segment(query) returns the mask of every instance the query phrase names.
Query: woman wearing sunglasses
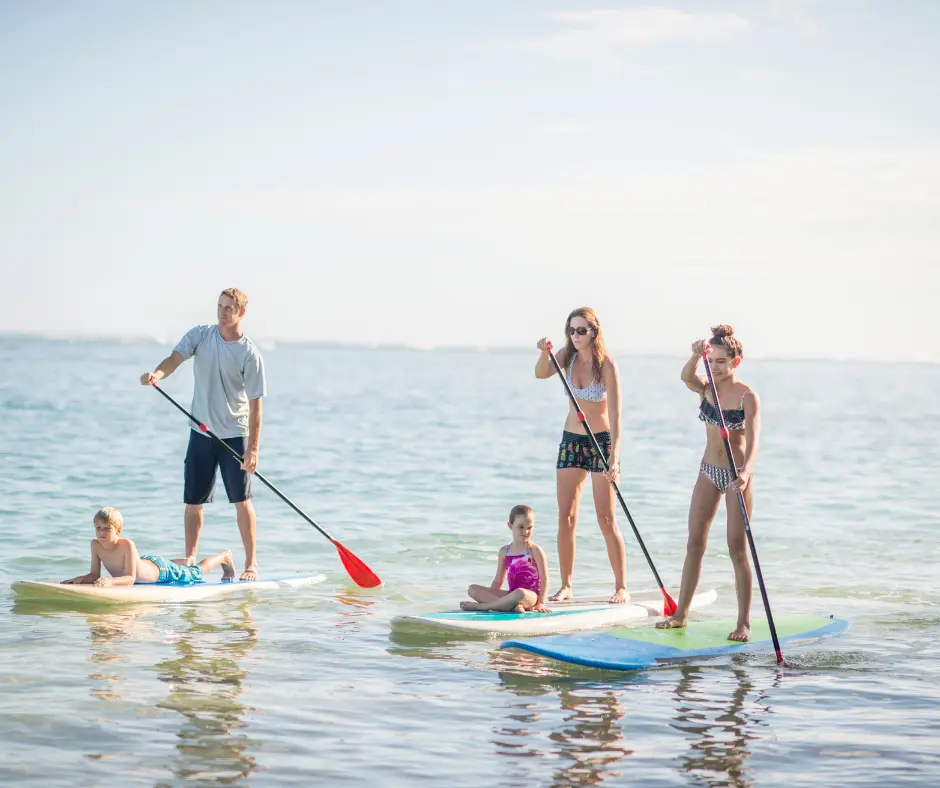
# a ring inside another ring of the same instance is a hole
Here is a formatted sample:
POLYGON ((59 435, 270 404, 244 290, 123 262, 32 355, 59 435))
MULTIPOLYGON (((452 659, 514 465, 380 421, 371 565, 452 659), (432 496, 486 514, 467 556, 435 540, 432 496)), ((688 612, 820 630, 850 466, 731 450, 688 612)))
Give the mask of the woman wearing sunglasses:
MULTIPOLYGON (((556 357, 607 460, 610 470, 606 471, 570 401, 557 461, 557 496, 559 508, 558 549, 562 587, 551 598, 552 602, 573 598, 572 582, 575 557, 575 535, 580 498, 587 478, 591 474, 595 509, 615 578, 615 592, 610 601, 616 603, 627 602, 625 547, 615 516, 615 499, 610 483, 619 479, 619 462, 621 405, 618 370, 613 359, 606 353, 601 329, 596 315, 590 308, 582 307, 571 312, 565 324, 566 344, 556 357)), ((548 340, 543 338, 536 344, 541 353, 535 368, 536 378, 547 379, 556 373, 547 351, 548 340)))

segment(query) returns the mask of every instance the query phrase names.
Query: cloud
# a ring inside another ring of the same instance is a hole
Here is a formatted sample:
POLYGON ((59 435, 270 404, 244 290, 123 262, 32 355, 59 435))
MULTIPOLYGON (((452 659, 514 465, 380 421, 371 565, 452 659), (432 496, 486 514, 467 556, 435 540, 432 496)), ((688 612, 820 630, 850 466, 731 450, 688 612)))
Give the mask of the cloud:
POLYGON ((547 134, 556 135, 578 135, 590 132, 590 127, 585 124, 575 120, 565 119, 555 119, 557 120, 547 121, 542 126, 542 131, 547 134))
MULTIPOLYGON (((197 216, 199 228, 230 228, 239 247, 218 251, 223 239, 212 229, 209 238, 213 255, 237 256, 247 249, 265 262, 254 289, 270 288, 265 299, 282 305, 284 279, 306 276, 327 324, 347 322, 352 308, 362 337, 381 336, 378 321, 388 297, 394 297, 400 313, 426 316, 432 303, 438 343, 466 343, 474 313, 514 315, 489 322, 552 325, 550 316, 584 300, 602 311, 612 336, 631 337, 640 325, 654 340, 646 350, 660 352, 683 347, 696 331, 719 320, 743 326, 764 355, 853 356, 940 361, 936 300, 940 279, 936 262, 940 239, 940 148, 916 149, 813 149, 785 152, 740 152, 705 166, 647 164, 628 168, 615 166, 592 177, 521 184, 508 176, 502 184, 352 188, 305 188, 211 192, 178 197, 156 212, 163 226, 184 228, 197 216), (811 341, 794 349, 792 326, 809 327, 811 341)), ((281 306, 268 317, 271 336, 301 336, 306 324, 289 324, 291 309, 281 306)), ((480 338, 481 344, 524 344, 523 328, 480 338)))
POLYGON ((809 37, 818 35, 821 31, 820 25, 811 15, 808 9, 816 4, 816 0, 767 0, 764 15, 770 26, 794 31, 801 35, 809 37))
POLYGON ((844 271, 862 263, 882 265, 887 257, 903 267, 933 259, 940 237, 940 149, 903 150, 808 150, 780 153, 740 153, 707 167, 643 168, 610 171, 598 177, 552 183, 473 186, 241 191, 176 196, 171 209, 191 215, 218 216, 234 222, 275 222, 281 226, 316 226, 369 237, 476 246, 496 242, 529 246, 527 254, 542 253, 550 260, 562 247, 588 247, 601 259, 622 248, 643 249, 650 257, 716 259, 748 258, 758 248, 762 257, 793 256, 786 263, 791 269, 844 271))
POLYGON ((734 13, 713 11, 685 12, 669 8, 647 7, 631 9, 555 12, 548 15, 552 21, 562 26, 559 31, 545 37, 519 41, 514 45, 523 50, 538 53, 561 60, 598 62, 609 65, 619 64, 622 52, 628 48, 670 42, 693 42, 726 41, 744 34, 750 25, 744 18, 734 13))
MULTIPOLYGON (((144 312, 172 295, 163 282, 187 281, 192 291, 212 292, 220 276, 251 292, 258 335, 323 338, 338 325, 342 341, 413 341, 432 325, 435 344, 523 345, 546 332, 572 304, 590 303, 601 311, 610 334, 622 343, 641 330, 652 339, 642 352, 675 352, 713 322, 730 322, 746 330, 751 354, 939 360, 940 317, 934 303, 940 288, 940 147, 916 149, 812 149, 792 151, 740 151, 704 165, 651 162, 592 169, 595 175, 521 182, 507 171, 501 182, 332 188, 325 186, 225 190, 222 186, 133 198, 118 194, 103 204, 94 194, 65 211, 56 193, 43 194, 49 206, 34 205, 35 229, 16 222, 0 241, 15 252, 17 232, 33 277, 11 298, 0 292, 0 328, 95 329, 89 322, 67 325, 23 304, 48 303, 52 285, 55 303, 65 305, 104 286, 148 294, 144 312), (298 292, 315 305, 316 322, 292 300, 298 292), (46 239, 39 230, 54 219, 58 231, 46 239), (794 346, 794 331, 807 331, 808 341, 794 346)), ((108 323, 133 329, 142 307, 137 302, 108 323)))

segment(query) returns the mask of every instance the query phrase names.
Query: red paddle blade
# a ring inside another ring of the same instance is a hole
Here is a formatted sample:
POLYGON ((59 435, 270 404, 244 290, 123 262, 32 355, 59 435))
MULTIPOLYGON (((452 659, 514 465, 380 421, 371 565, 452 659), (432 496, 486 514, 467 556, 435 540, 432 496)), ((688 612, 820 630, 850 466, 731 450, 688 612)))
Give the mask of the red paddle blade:
POLYGON ((341 560, 346 570, 354 582, 361 587, 367 588, 371 588, 380 586, 382 581, 365 563, 349 550, 336 540, 331 539, 339 554, 341 560))
POLYGON ((664 616, 669 617, 675 614, 678 608, 676 602, 664 588, 661 589, 664 596, 664 616))

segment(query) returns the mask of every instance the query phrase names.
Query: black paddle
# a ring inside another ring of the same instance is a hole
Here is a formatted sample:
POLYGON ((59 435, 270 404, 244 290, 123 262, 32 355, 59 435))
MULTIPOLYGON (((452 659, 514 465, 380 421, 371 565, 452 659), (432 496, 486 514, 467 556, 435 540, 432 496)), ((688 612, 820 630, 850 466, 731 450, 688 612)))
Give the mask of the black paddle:
MULTIPOLYGON (((677 605, 666 589, 654 565, 631 515, 616 483, 611 481, 613 488, 638 542, 664 597, 664 615, 668 617, 677 612, 677 605)), ((609 465, 594 435, 552 350, 552 344, 548 340, 546 350, 567 393, 576 410, 577 417, 582 424, 605 470, 609 470, 609 465)))
MULTIPOLYGON (((752 558, 775 651, 778 665, 784 662, 772 614, 768 596, 750 526, 746 503, 742 492, 738 490, 737 497, 752 558)), ((738 473, 729 437, 729 432, 726 426, 707 354, 710 347, 706 344, 702 357, 714 404, 720 423, 720 432, 728 459, 729 467, 733 480, 738 480, 738 473)))
MULTIPOLYGON (((331 542, 336 548, 343 564, 352 579, 361 587, 370 588, 381 585, 381 580, 368 566, 314 521, 256 470, 253 475, 259 479, 296 512, 331 542)), ((201 431, 220 444, 230 453, 242 463, 243 459, 238 452, 213 433, 207 426, 199 421, 156 384, 152 383, 153 388, 198 426, 201 431)))

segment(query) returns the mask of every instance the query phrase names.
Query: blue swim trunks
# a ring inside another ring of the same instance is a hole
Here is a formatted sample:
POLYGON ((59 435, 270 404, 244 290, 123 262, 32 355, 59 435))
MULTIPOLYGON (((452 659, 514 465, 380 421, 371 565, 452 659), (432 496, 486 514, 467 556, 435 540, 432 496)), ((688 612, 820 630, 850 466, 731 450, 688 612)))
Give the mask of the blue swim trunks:
POLYGON ((158 568, 161 574, 155 584, 162 585, 173 585, 184 586, 205 583, 202 570, 198 565, 186 566, 176 564, 162 557, 147 555, 142 555, 140 559, 152 561, 158 568))

